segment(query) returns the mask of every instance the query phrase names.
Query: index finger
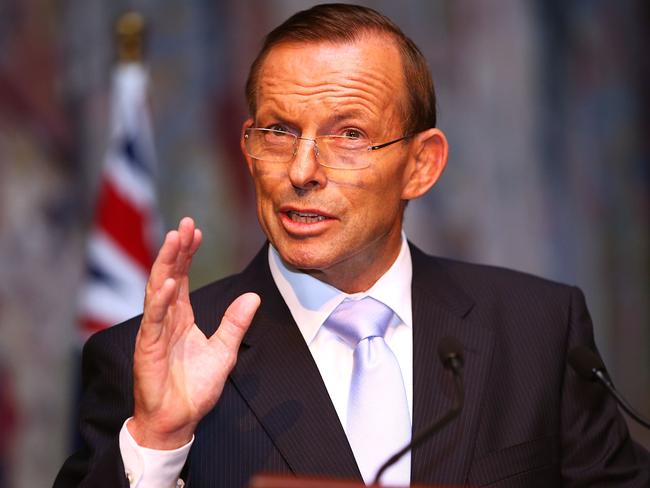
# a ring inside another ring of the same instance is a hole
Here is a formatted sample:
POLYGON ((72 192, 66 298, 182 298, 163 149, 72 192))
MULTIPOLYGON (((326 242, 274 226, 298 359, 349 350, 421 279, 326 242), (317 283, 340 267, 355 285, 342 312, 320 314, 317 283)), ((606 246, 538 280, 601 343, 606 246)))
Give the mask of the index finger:
POLYGON ((160 249, 152 266, 151 271, 147 285, 146 295, 156 292, 166 280, 174 275, 174 268, 180 249, 180 239, 177 230, 172 230, 167 233, 160 249))
POLYGON ((148 287, 152 291, 159 289, 162 284, 166 279, 171 277, 182 283, 186 280, 192 258, 200 245, 202 240, 202 235, 199 229, 196 228, 193 220, 188 217, 184 217, 179 223, 178 229, 168 232, 152 267, 148 287))

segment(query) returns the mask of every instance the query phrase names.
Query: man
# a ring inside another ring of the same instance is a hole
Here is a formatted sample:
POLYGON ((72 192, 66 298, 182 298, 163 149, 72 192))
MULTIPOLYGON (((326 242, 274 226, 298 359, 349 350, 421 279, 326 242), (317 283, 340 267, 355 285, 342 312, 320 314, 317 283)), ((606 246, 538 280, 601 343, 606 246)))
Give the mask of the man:
POLYGON ((191 486, 246 486, 255 472, 278 472, 363 479, 369 484, 389 449, 396 450, 453 405, 453 383, 436 356, 436 348, 443 336, 454 336, 464 345, 465 407, 458 419, 387 472, 384 482, 495 486, 648 486, 648 453, 631 441, 615 403, 591 385, 583 384, 565 363, 566 352, 578 344, 594 347, 590 320, 579 290, 510 271, 428 257, 404 240, 401 223, 407 202, 426 193, 438 179, 447 161, 447 141, 436 125, 432 82, 421 53, 391 21, 370 9, 347 5, 322 5, 297 14, 270 33, 251 70, 246 88, 251 117, 242 126, 242 150, 256 187, 258 219, 270 242, 244 271, 189 294, 187 273, 202 236, 188 217, 166 236, 147 285, 144 315, 91 338, 84 351, 85 395, 80 423, 88 448, 67 460, 54 486, 174 486, 179 475, 191 486), (350 343, 338 317, 363 302, 389 311, 377 344, 399 373, 382 375, 380 380, 397 380, 396 389, 379 383, 368 394, 388 392, 386 399, 358 409, 361 364, 368 359, 357 352, 364 339, 350 343), (406 420, 408 432, 383 435, 406 420))

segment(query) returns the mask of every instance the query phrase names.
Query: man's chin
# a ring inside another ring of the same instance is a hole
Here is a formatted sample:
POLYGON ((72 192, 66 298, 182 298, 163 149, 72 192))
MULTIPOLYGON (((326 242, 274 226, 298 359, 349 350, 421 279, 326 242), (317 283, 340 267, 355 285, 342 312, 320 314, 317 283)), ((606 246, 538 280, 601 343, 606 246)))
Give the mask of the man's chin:
POLYGON ((283 255, 280 251, 280 255, 286 266, 294 270, 307 273, 318 271, 327 267, 327 263, 324 260, 314 256, 296 256, 292 254, 283 255))
POLYGON ((332 257, 322 252, 322 246, 311 246, 304 242, 285 245, 287 244, 274 245, 285 265, 297 271, 311 273, 326 269, 332 265, 332 257))

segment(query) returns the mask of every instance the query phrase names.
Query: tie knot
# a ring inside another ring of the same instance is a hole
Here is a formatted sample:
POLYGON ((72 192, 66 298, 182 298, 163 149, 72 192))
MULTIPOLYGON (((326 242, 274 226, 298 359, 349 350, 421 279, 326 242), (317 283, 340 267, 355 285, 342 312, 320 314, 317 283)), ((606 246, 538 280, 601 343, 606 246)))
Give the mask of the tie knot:
POLYGON ((393 312, 389 307, 369 296, 357 301, 346 299, 334 310, 325 322, 325 326, 340 337, 347 343, 354 348, 360 341, 370 337, 384 337, 393 312))

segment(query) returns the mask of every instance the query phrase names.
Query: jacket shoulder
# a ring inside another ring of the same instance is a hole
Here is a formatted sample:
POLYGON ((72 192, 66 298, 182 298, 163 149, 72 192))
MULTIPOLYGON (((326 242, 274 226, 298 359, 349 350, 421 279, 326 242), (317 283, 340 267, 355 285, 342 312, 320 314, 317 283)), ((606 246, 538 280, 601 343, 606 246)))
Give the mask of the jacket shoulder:
POLYGON ((563 283, 529 273, 499 266, 475 263, 429 255, 412 246, 414 269, 427 269, 431 272, 443 274, 459 287, 471 296, 508 294, 512 293, 517 294, 521 292, 565 295, 576 292, 581 293, 575 286, 563 283))

